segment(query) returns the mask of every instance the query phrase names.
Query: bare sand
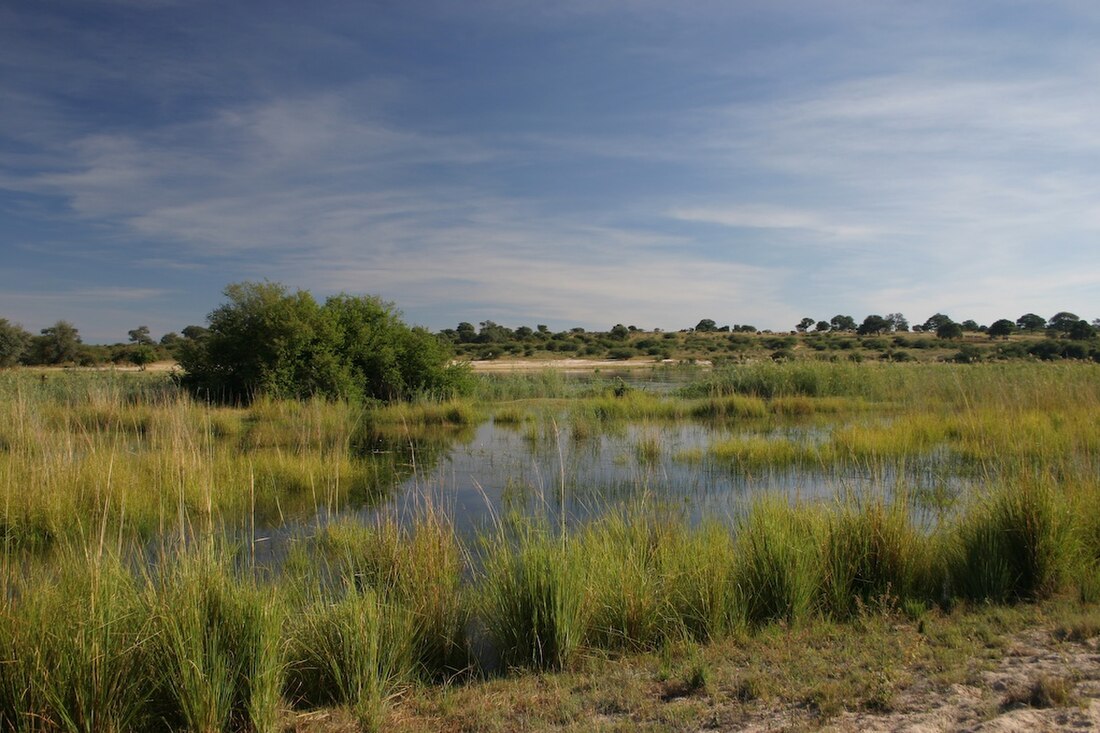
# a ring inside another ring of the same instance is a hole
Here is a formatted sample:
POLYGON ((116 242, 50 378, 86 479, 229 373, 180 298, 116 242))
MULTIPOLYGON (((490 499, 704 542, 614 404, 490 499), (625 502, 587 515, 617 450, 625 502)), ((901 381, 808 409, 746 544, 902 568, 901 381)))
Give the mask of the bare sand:
MULTIPOLYGON (((474 360, 469 362, 474 372, 483 372, 536 371, 546 369, 581 372, 608 369, 626 369, 645 368, 661 365, 678 365, 680 361, 671 359, 662 361, 644 360, 600 360, 571 358, 569 359, 514 359, 474 360)), ((706 360, 696 360, 693 365, 706 368, 712 366, 711 362, 706 360)))

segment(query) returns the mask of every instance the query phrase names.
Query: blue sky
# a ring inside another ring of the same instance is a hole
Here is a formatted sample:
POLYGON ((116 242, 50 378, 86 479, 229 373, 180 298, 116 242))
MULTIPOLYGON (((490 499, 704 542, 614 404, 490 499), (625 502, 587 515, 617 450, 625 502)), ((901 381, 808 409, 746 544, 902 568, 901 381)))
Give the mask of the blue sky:
POLYGON ((689 327, 704 317, 786 331, 801 318, 900 312, 919 323, 937 311, 980 321, 1070 309, 1089 320, 1100 315, 1100 4, 1089 2, 823 0, 740 2, 417 0, 342 2, 115 0, 9 0, 0 9, 0 315, 36 331, 63 317, 74 322, 88 341, 124 341, 128 329, 147 323, 155 335, 203 321, 230 281, 267 279, 325 296, 339 291, 375 294, 396 303, 409 320, 435 329, 490 319, 507 325, 689 327))

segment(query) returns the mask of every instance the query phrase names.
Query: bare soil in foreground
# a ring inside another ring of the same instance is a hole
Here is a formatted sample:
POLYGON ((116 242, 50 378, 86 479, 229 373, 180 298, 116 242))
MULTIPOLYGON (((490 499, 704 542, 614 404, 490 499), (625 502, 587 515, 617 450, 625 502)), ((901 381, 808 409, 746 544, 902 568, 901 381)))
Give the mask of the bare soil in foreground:
MULTIPOLYGON (((838 731, 909 731, 913 733, 939 731, 1100 731, 1100 645, 1097 638, 1076 642, 1058 641, 1050 631, 1032 630, 1015 635, 1010 639, 1004 656, 989 669, 979 673, 976 679, 939 688, 928 680, 919 680, 910 688, 899 692, 893 704, 894 711, 876 714, 868 712, 845 713, 825 728, 838 731)), ((745 730, 775 730, 773 721, 756 721, 745 730)))
MULTIPOLYGON (((597 657, 581 661, 576 669, 557 673, 527 673, 470 684, 416 689, 394 703, 380 729, 387 731, 505 731, 907 731, 915 733, 946 731, 1100 731, 1100 611, 1026 608, 992 608, 964 614, 934 615, 916 623, 888 615, 844 625, 821 623, 799 630, 771 629, 741 639, 622 657, 597 657)), ((347 711, 329 710, 300 714, 289 726, 292 730, 313 733, 352 732, 362 730, 347 711)))

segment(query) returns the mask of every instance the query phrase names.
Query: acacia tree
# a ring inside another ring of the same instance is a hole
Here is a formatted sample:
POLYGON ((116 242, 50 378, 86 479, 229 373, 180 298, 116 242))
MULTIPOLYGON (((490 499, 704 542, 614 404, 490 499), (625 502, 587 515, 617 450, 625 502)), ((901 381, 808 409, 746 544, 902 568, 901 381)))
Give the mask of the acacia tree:
POLYGON ((885 318, 891 325, 891 331, 905 332, 909 331, 909 323, 901 312, 887 314, 885 318))
POLYGON ((1016 324, 1021 330, 1030 331, 1039 331, 1045 328, 1047 323, 1046 319, 1033 313, 1026 313, 1016 320, 1016 324))
POLYGON ((941 321, 939 326, 935 330, 937 337, 943 339, 957 339, 962 337, 963 333, 963 329, 961 325, 949 320, 941 321))
POLYGON ((835 331, 852 331, 856 330, 857 324, 852 316, 837 314, 830 321, 831 328, 835 331))
POLYGON ((800 321, 796 326, 796 330, 802 333, 804 333, 809 329, 815 325, 815 320, 809 317, 803 317, 800 321))
POLYGON ((82 342, 76 327, 68 321, 59 320, 55 324, 40 331, 40 335, 32 338, 31 349, 31 356, 34 363, 43 364, 59 364, 76 361, 79 355, 79 347, 82 342))
POLYGON ((1047 328, 1053 332, 1064 335, 1068 335, 1074 327, 1077 322, 1082 320, 1076 314, 1069 312, 1059 312, 1050 318, 1047 324, 1047 328))
POLYGON ((155 343, 151 336, 149 327, 145 325, 141 325, 136 328, 128 331, 128 337, 130 342, 135 344, 151 346, 155 343))
POLYGON ((947 315, 940 313, 936 313, 925 321, 923 325, 923 330, 926 332, 938 332, 941 327, 954 321, 947 315))
POLYGON ((873 335, 882 333, 888 331, 892 328, 892 322, 885 318, 879 315, 868 315, 859 327, 857 331, 858 335, 873 335))
POLYGON ((1007 339, 1010 335, 1016 331, 1017 327, 1015 323, 1008 319, 1000 319, 993 322, 989 327, 986 334, 991 338, 1001 337, 1007 339))

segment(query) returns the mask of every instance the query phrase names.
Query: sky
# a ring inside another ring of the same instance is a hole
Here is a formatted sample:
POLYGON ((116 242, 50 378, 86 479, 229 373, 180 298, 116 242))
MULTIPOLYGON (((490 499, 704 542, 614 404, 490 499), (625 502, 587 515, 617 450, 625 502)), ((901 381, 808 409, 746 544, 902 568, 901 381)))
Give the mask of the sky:
POLYGON ((464 321, 606 330, 617 323, 670 330, 694 326, 701 319, 788 331, 803 317, 902 313, 917 324, 936 312, 981 322, 1068 310, 1090 320, 1100 315, 1100 5, 1092 0, 741 0, 555 0, 316 0, 0 0, 0 316, 36 332, 61 318, 72 321, 87 342, 121 342, 136 325, 148 325, 155 336, 203 322, 230 282, 268 279, 324 297, 340 292, 376 295, 394 303, 411 323, 439 330, 464 321))

